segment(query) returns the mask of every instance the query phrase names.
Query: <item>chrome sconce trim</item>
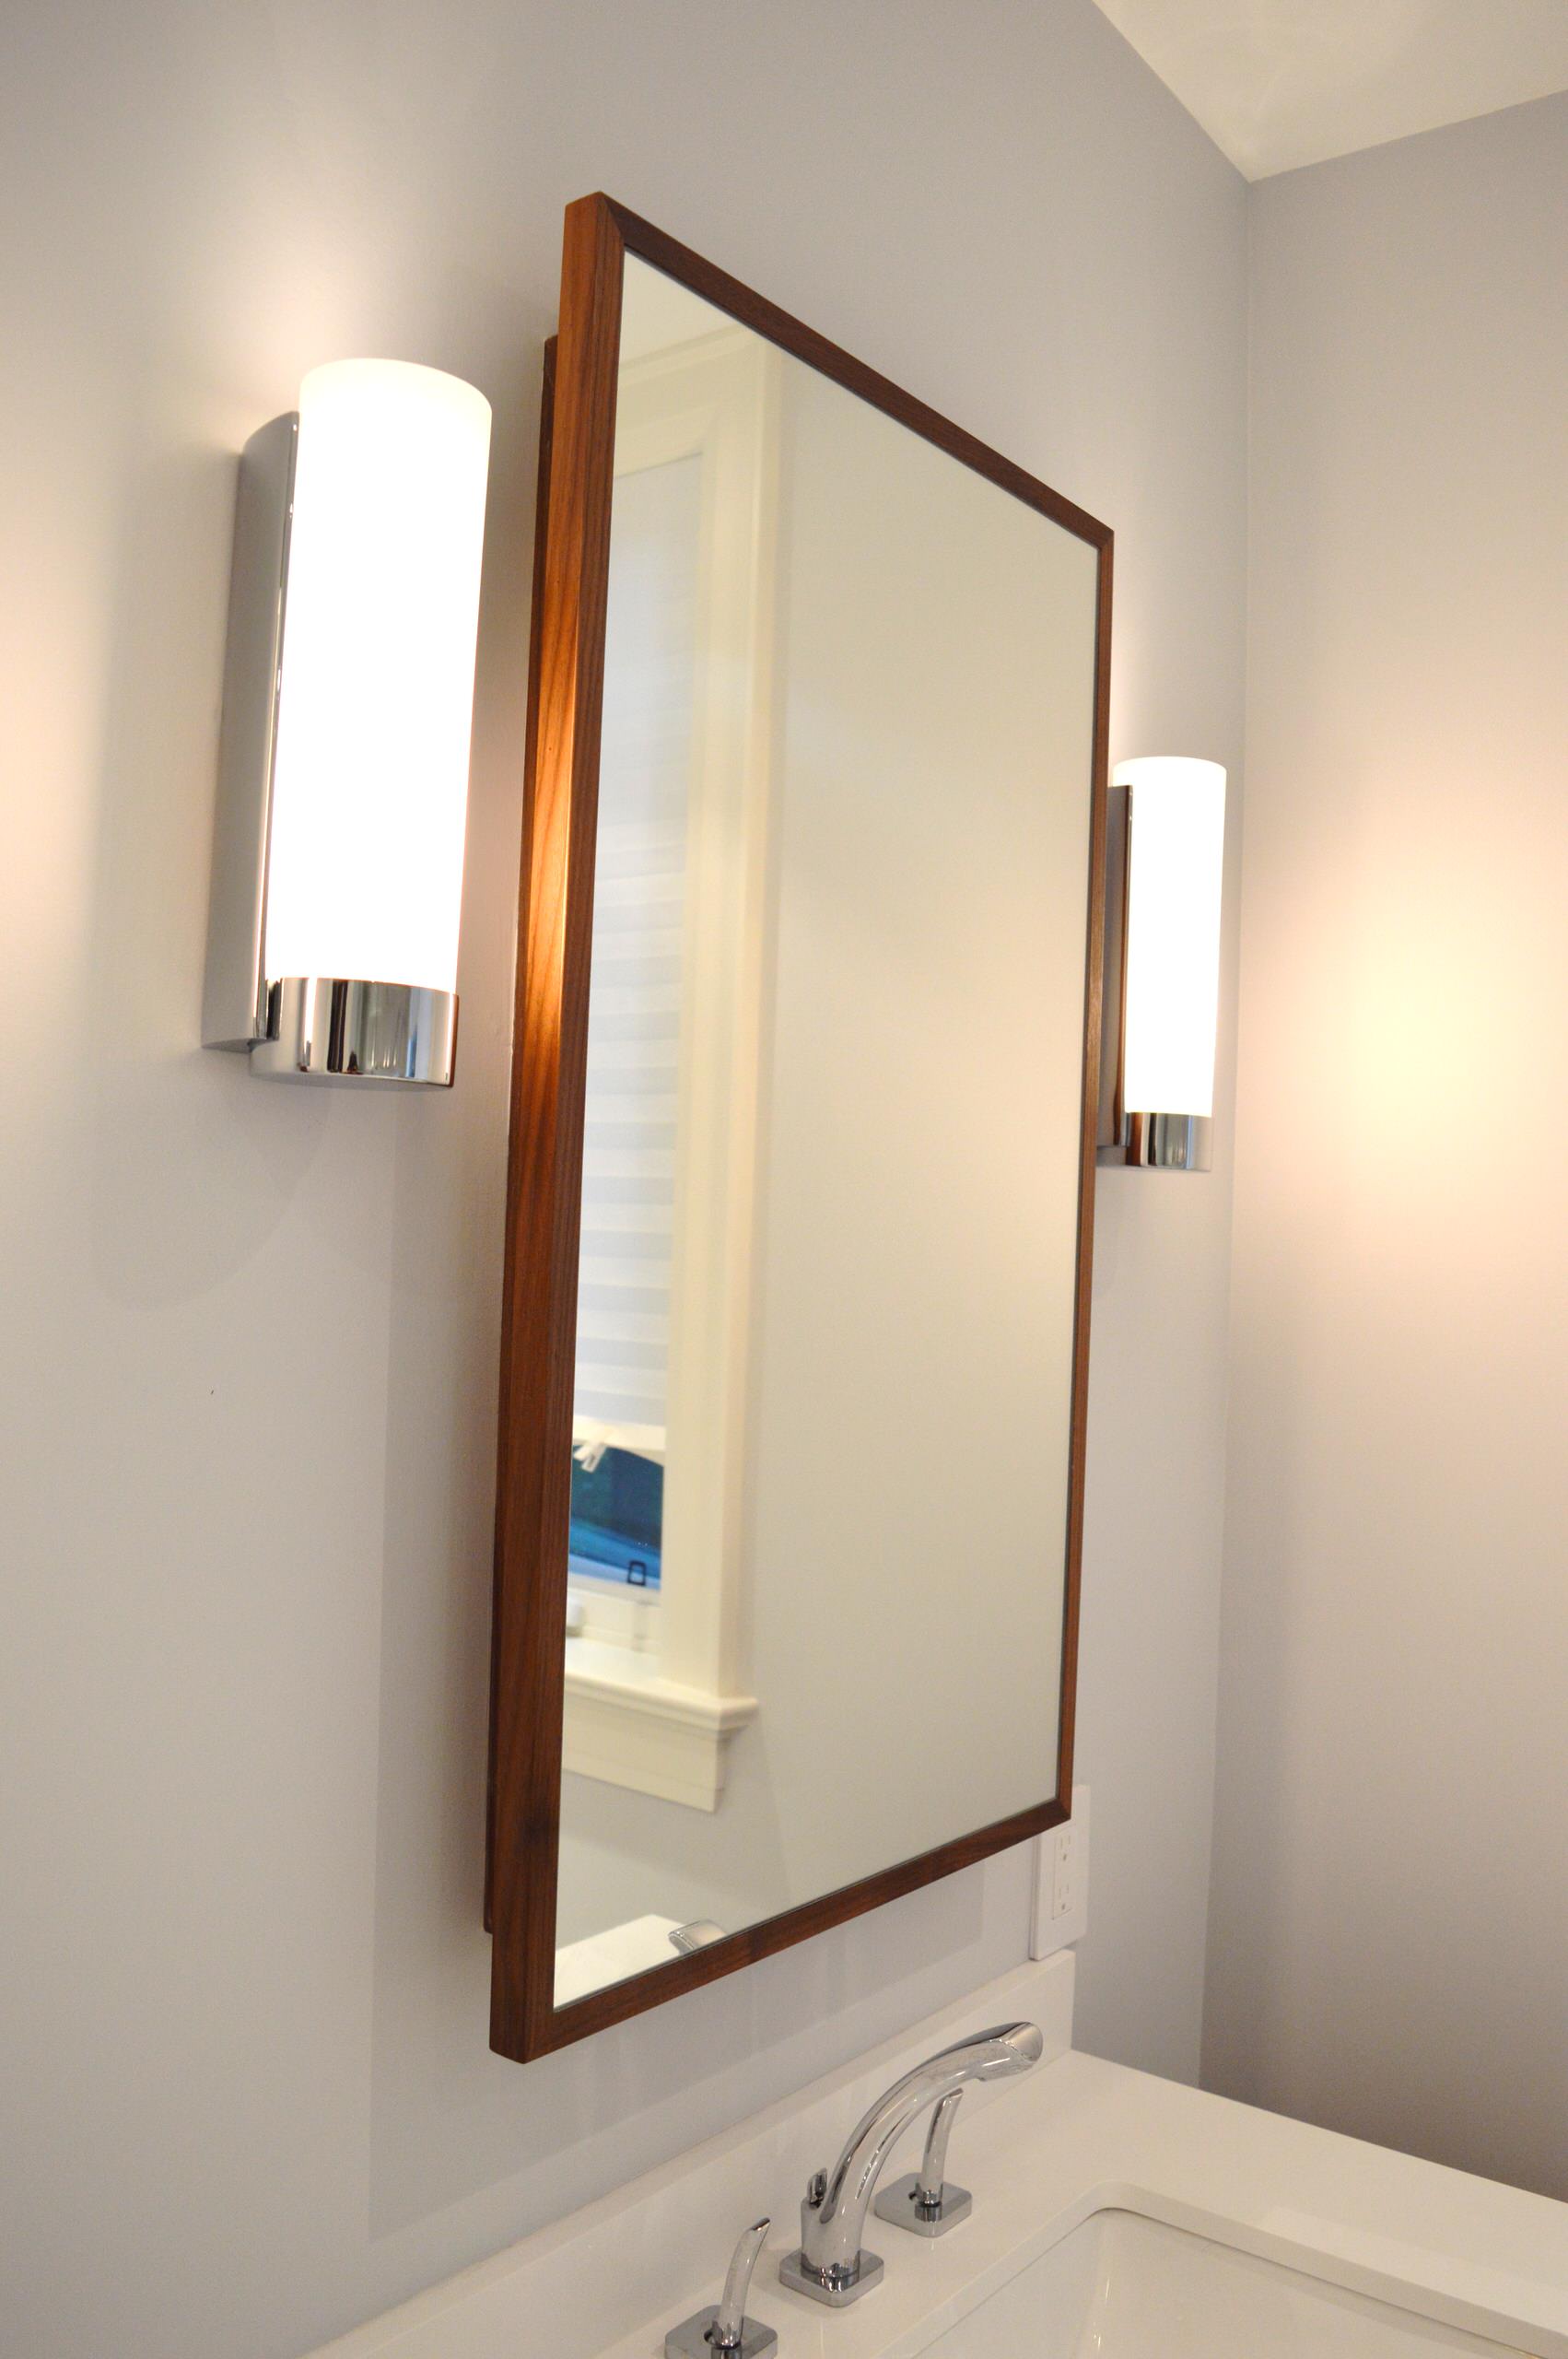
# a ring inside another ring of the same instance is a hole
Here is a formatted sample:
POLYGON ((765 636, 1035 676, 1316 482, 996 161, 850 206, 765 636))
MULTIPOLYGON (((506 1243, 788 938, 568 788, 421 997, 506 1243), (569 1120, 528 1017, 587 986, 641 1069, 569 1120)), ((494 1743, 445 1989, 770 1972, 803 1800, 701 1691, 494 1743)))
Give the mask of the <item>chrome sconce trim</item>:
POLYGON ((416 986, 327 978, 289 978, 269 986, 266 1036, 252 1052, 252 1072, 269 1078, 450 1086, 454 1076, 458 996, 416 986))
POLYGON ((247 1051, 268 1037, 268 993, 264 975, 265 912, 279 686, 298 433, 298 413, 290 412, 258 429, 247 441, 240 459, 224 680, 202 1036, 206 1047, 247 1051))
POLYGON ((458 1002, 456 993, 361 979, 292 977, 268 982, 264 969, 267 894, 279 694, 298 437, 298 413, 273 419, 247 440, 240 462, 224 687, 203 1022, 204 1046, 250 1053, 252 1074, 276 1079, 450 1086, 454 1077, 458 1002))
POLYGON ((1142 1112, 1125 1115, 1116 1159, 1132 1168, 1208 1173, 1212 1168, 1212 1119, 1204 1116, 1142 1112))
POLYGON ((397 359, 332 361, 306 373, 298 407, 252 434, 239 462, 202 1027, 204 1046, 249 1053, 253 1072, 272 1077, 446 1087, 452 1082, 458 1005, 455 989, 490 412, 478 390, 440 370, 397 359))
POLYGON ((1124 1103, 1124 1065, 1128 935, 1131 850, 1131 787, 1113 781, 1106 790, 1106 896, 1102 990, 1102 1039, 1096 1148, 1096 1166, 1196 1173, 1212 1171, 1213 1117, 1186 1112, 1131 1110, 1124 1103))

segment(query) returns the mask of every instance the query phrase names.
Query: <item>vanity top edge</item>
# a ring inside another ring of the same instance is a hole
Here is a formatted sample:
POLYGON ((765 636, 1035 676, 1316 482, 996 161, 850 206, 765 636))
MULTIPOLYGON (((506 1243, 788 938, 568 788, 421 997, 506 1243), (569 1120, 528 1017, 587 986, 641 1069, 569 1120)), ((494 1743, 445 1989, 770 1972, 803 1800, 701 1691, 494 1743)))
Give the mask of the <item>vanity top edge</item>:
POLYGON ((1538 2359, 1568 2359, 1568 2206, 1071 2049, 1072 1953, 1012 1973, 858 2059, 318 2351, 316 2359, 645 2359, 696 2302, 710 2300, 738 2224, 770 2209, 779 2225, 757 2271, 752 2308, 780 2333, 780 2359, 908 2359, 1097 2211, 1129 2211, 1516 2348, 1526 2334, 1538 2359), (777 2281, 802 2168, 826 2161, 861 2104, 938 2039, 1010 2011, 1034 2013, 1047 2028, 1045 2062, 1013 2085, 977 2090, 962 2131, 965 2181, 977 2200, 962 2234, 900 2256, 872 2300, 826 2318, 777 2281))
MULTIPOLYGON (((578 2287, 587 2275, 601 2304, 617 2308, 627 2320, 646 2317, 666 2298, 645 2276, 640 2306, 626 2306, 626 2223, 639 2221, 635 2266, 646 2272, 656 2258, 674 2264, 672 2323, 681 2294, 729 2250, 731 2213, 766 2209, 762 2192, 752 2201, 746 2189, 803 2176, 836 2148, 849 2122, 888 2083, 942 2044, 1003 2015, 1028 2014, 1044 2031, 1046 2064, 1064 2057, 1071 2045, 1075 1973, 1074 1954, 1067 1948, 1042 1961, 1028 1961, 929 2013, 859 2054, 739 2116, 735 2121, 304 2355, 308 2359, 472 2359, 493 2349, 517 2359, 598 2359, 626 2326, 564 2338, 558 2321, 537 2343, 499 2324, 514 2308, 523 2321, 540 2286, 578 2287), (466 2339, 466 2320, 472 2317, 500 2340, 466 2339)), ((973 2089, 967 2106, 975 2119, 1011 2093, 1006 2084, 973 2089)))

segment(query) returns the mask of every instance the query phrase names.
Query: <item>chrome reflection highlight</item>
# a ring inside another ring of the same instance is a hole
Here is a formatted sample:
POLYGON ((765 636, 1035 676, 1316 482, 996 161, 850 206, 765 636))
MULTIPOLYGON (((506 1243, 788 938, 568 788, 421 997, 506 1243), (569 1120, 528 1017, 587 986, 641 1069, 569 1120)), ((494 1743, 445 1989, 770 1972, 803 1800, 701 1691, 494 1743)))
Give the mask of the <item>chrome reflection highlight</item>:
POLYGON ((1123 1116, 1121 1141, 1125 1164, 1134 1168, 1208 1173, 1211 1168, 1213 1119, 1206 1116, 1138 1111, 1123 1116))
POLYGON ((450 1087, 454 1076, 458 1005, 457 994, 412 985, 315 977, 289 978, 270 984, 266 1039, 252 1051, 252 1071, 266 1077, 450 1087))
POLYGON ((877 2218, 927 2238, 941 2236, 967 2218, 974 2205, 970 2191, 945 2179, 946 2153, 953 2122, 964 2094, 962 2088, 951 2092, 934 2108, 919 2171, 906 2176, 875 2198, 873 2208, 877 2218))
MULTIPOLYGON (((810 2181, 802 2207, 802 2245, 779 2264, 779 2280, 791 2289, 833 2307, 843 2307, 860 2298, 884 2273, 882 2259, 860 2245, 866 2216, 883 2165, 904 2130, 928 2107, 936 2106, 969 2083, 1018 2075, 1040 2060, 1044 2042, 1037 2025, 1020 2022, 995 2027, 941 2050, 895 2082, 859 2121, 831 2173, 817 2171, 810 2181)), ((945 2162, 945 2135, 933 2163, 945 2162)))
POLYGON ((746 2314, 746 2305, 753 2273, 772 2222, 764 2215, 742 2235, 731 2259, 720 2302, 696 2313, 668 2334, 664 2344, 665 2359, 712 2359, 712 2354, 720 2354, 720 2359, 766 2359, 778 2348, 777 2332, 746 2314))

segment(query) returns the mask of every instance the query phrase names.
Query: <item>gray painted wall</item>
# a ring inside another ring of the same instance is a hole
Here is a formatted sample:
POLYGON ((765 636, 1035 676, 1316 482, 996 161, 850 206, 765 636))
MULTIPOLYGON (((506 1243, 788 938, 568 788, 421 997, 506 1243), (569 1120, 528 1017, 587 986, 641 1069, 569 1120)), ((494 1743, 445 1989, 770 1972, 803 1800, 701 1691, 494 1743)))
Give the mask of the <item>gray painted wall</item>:
POLYGON ((1252 599, 1230 1486, 1205 2081, 1258 2103, 1568 2199, 1568 1880, 1564 1880, 1568 1320, 1562 1178, 1568 1150, 1567 677, 1568 97, 1522 108, 1260 184, 1253 196, 1252 599))
MULTIPOLYGON (((30 2359, 284 2359, 713 2129, 1024 1956, 1027 1863, 1005 1860, 525 2072, 489 2055, 480 1882, 497 1280, 539 346, 554 322, 562 205, 606 185, 1112 521, 1119 535, 1114 755, 1176 746, 1238 763, 1243 713, 1245 189, 1088 0, 632 6, 602 0, 17 0, 5 31, 0 270, 6 851, 0 880, 7 1115, 0 1139, 0 1486, 8 1630, 1 1658, 7 2341, 30 2359), (473 379, 496 405, 495 465, 461 989, 465 1022, 458 1088, 439 1104, 265 1087, 195 1045, 235 452, 317 360, 365 350, 428 360, 473 379)), ((1094 1932, 1083 1954, 1081 2024, 1089 2045, 1180 2075, 1197 2071, 1203 1966, 1222 1477, 1228 1180, 1106 1180, 1097 1259, 1080 1768, 1095 1790, 1094 1932)))

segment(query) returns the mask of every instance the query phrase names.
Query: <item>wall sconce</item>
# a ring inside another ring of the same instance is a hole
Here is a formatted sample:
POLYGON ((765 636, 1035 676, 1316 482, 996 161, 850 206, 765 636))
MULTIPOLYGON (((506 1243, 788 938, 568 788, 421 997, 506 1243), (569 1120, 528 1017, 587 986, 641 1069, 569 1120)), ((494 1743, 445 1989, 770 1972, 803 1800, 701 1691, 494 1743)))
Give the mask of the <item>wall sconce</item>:
POLYGON ((1226 772, 1220 764, 1185 757, 1148 757, 1121 763, 1113 773, 1108 810, 1106 1023, 1099 1160, 1155 1168, 1208 1171, 1211 1163, 1211 1122, 1218 1004, 1226 772))
POLYGON ((490 427, 490 406, 471 385, 430 368, 387 360, 345 360, 313 370, 302 382, 298 412, 275 419, 249 440, 240 461, 225 680, 203 1043, 251 1052, 252 1071, 271 1076, 447 1085, 452 1080, 457 1015, 456 978, 479 584, 490 427))

